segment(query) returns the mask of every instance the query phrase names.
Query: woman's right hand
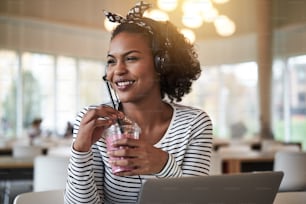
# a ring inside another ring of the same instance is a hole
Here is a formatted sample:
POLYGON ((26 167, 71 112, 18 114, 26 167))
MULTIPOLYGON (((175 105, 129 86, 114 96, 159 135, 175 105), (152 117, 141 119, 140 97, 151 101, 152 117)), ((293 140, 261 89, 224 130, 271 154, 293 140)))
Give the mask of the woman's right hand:
POLYGON ((117 119, 122 119, 125 117, 123 113, 109 106, 103 105, 99 106, 96 106, 90 107, 88 111, 86 112, 81 121, 76 139, 73 144, 73 149, 80 152, 85 152, 89 151, 92 145, 101 138, 101 134, 102 134, 104 130, 116 122, 117 119))

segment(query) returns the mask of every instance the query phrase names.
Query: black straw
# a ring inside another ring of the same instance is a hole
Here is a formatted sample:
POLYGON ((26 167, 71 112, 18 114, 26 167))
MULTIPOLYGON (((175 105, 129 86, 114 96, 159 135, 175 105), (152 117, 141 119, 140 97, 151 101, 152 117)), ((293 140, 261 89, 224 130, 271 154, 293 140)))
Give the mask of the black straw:
MULTIPOLYGON (((103 79, 106 83, 108 92, 112 103, 113 107, 114 108, 118 110, 118 107, 117 109, 112 95, 112 93, 110 87, 109 81, 106 79, 106 76, 104 76, 103 79)), ((124 133, 124 131, 122 125, 123 125, 120 119, 117 118, 117 122, 119 126, 121 134, 122 133, 124 133)), ((118 101, 117 95, 116 97, 117 101, 118 101)))

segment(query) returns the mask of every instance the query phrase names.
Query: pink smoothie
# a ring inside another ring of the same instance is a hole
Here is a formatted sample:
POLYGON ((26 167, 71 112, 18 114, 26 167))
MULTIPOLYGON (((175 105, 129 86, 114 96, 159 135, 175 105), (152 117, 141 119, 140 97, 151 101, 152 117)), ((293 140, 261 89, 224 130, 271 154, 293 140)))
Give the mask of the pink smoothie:
MULTIPOLYGON (((126 134, 126 133, 124 134, 118 134, 110 135, 106 137, 106 143, 108 151, 119 149, 111 146, 112 142, 119 139, 126 138, 135 138, 134 135, 126 134)), ((115 173, 121 172, 128 171, 132 170, 132 168, 117 166, 112 166, 112 172, 115 173)), ((121 159, 119 158, 110 157, 110 160, 112 160, 121 159)), ((124 147, 119 147, 122 148, 126 148, 124 147)))

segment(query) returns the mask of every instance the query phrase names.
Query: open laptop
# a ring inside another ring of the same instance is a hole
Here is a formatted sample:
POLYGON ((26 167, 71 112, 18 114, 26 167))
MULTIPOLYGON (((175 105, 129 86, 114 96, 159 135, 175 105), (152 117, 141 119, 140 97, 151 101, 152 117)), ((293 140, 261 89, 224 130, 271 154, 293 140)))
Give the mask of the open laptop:
POLYGON ((261 171, 263 172, 258 172, 234 174, 228 174, 208 176, 161 179, 150 179, 144 182, 138 200, 138 204, 203 204, 207 203, 212 204, 260 204, 272 204, 278 191, 283 176, 283 172, 269 171, 261 171))

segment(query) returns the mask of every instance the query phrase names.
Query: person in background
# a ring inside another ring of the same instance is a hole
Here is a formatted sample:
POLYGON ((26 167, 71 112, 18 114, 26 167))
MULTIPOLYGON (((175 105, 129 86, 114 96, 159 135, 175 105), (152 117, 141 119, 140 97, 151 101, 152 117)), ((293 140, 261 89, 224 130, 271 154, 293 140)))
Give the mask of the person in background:
POLYGON ((161 22, 143 17, 143 13, 151 5, 141 2, 130 10, 126 18, 105 11, 105 15, 110 21, 120 23, 112 33, 107 56, 106 79, 118 96, 119 100, 115 108, 104 104, 86 107, 78 114, 74 126, 73 141, 64 198, 66 204, 71 203, 136 203, 143 181, 149 178, 161 179, 188 176, 204 176, 209 174, 210 160, 212 149, 212 135, 213 129, 210 117, 205 111, 194 107, 178 104, 184 95, 190 92, 192 83, 200 76, 201 68, 193 45, 189 43, 173 24, 169 22, 161 22), (107 151, 105 138, 101 136, 105 130, 117 121, 127 117, 138 124, 141 129, 140 139, 120 139, 111 144, 115 147, 125 147, 111 152, 107 151), (111 170, 110 161, 113 165, 132 168, 132 170, 113 174, 111 170), (109 160, 110 157, 120 158, 120 160, 109 160))
POLYGON ((64 138, 68 138, 72 137, 73 131, 73 127, 72 123, 68 121, 66 127, 64 135, 64 138))
POLYGON ((42 132, 41 126, 42 120, 42 118, 35 118, 32 122, 30 127, 28 131, 28 135, 30 139, 30 145, 33 145, 34 140, 39 137, 41 136, 42 132))
POLYGON ((246 133, 247 133, 247 129, 244 123, 245 122, 239 121, 235 123, 234 123, 230 126, 231 134, 231 138, 235 140, 242 140, 246 133))

